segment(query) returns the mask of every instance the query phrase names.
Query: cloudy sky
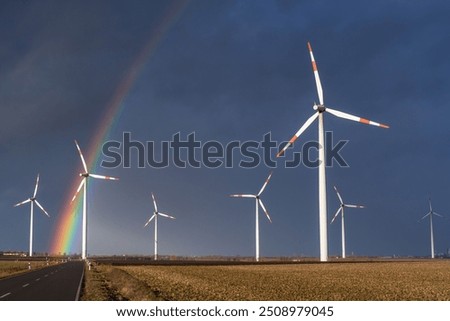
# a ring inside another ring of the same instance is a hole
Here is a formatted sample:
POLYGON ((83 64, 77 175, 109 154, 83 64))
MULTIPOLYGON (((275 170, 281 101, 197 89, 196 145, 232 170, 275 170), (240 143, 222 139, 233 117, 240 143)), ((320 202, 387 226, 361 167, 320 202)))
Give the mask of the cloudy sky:
MULTIPOLYGON (((3 1, 0 5, 0 250, 28 250, 29 205, 13 208, 14 204, 31 196, 37 173, 42 176, 38 198, 51 215, 50 220, 36 211, 34 249, 42 252, 49 251, 75 181, 82 168, 73 140, 77 139, 83 150, 89 150, 112 105, 119 100, 120 107, 106 140, 122 140, 123 132, 130 132, 133 140, 156 142, 168 141, 178 132, 184 140, 192 132, 202 144, 213 139, 225 145, 231 141, 261 141, 267 132, 278 142, 288 140, 313 112, 312 105, 318 100, 307 45, 311 41, 321 77, 326 106, 390 125, 390 129, 381 129, 325 115, 325 129, 332 132, 334 141, 349 140, 340 153, 350 166, 343 168, 335 164, 327 168, 328 216, 330 221, 339 204, 332 185, 338 186, 346 202, 366 205, 366 210, 346 210, 347 253, 358 255, 429 255, 429 222, 419 220, 428 210, 428 197, 432 198, 434 210, 448 218, 435 218, 435 246, 438 253, 450 249, 450 172, 449 119, 450 81, 449 3, 445 1, 220 1, 3 1)), ((142 228, 152 211, 150 192, 155 193, 161 211, 176 216, 176 221, 159 219, 159 253, 178 255, 254 255, 254 204, 251 200, 228 198, 231 193, 257 193, 271 169, 262 164, 252 169, 239 168, 238 162, 246 157, 237 155, 231 168, 178 168, 172 163, 165 169, 139 168, 134 149, 130 168, 107 169, 97 165, 92 172, 120 177, 118 182, 92 181, 89 188, 89 254, 153 254, 153 228, 142 228)), ((318 170, 304 167, 286 168, 280 159, 263 197, 273 221, 271 225, 262 214, 260 218, 261 256, 319 255, 318 214, 318 170)), ((329 255, 340 254, 340 221, 329 226, 329 255)), ((317 140, 317 123, 314 123, 287 153, 288 158, 306 142, 317 140)), ((81 244, 78 240, 71 251, 80 252, 81 244)))

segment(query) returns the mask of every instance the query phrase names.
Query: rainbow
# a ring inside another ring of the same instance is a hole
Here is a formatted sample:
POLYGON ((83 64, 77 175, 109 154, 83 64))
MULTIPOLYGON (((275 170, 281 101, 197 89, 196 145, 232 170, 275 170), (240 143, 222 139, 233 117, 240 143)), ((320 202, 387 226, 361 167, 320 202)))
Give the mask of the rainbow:
MULTIPOLYGON (((153 31, 148 41, 128 69, 125 76, 119 84, 115 92, 107 106, 106 111, 95 135, 85 156, 88 168, 93 169, 97 168, 100 160, 102 146, 116 126, 124 109, 123 102, 139 75, 146 63, 151 57, 161 39, 167 32, 172 24, 178 19, 188 2, 187 0, 174 1, 162 17, 157 26, 153 31)), ((82 197, 78 196, 76 200, 71 203, 70 201, 75 193, 79 183, 78 175, 72 184, 61 211, 62 212, 57 221, 50 246, 50 253, 57 254, 80 252, 81 242, 80 229, 81 231, 81 219, 82 197)))

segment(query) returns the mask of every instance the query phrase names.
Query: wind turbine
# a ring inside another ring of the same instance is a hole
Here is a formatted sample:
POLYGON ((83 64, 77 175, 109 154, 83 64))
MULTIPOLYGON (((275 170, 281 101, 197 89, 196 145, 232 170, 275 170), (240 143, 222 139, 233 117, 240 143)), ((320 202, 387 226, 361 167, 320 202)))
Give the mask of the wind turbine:
POLYGON ((34 208, 34 204, 35 204, 42 210, 44 214, 50 217, 48 213, 38 201, 37 198, 36 199, 39 183, 39 175, 38 173, 35 187, 34 192, 32 197, 26 200, 14 205, 14 207, 16 207, 27 203, 31 203, 30 218, 30 228, 29 249, 29 255, 31 258, 33 251, 32 252, 33 245, 33 224, 34 208))
POLYGON ((418 221, 425 219, 428 215, 430 219, 430 231, 431 249, 431 258, 433 259, 435 258, 434 243, 434 238, 433 223, 433 219, 432 221, 433 215, 435 215, 440 217, 444 217, 443 216, 433 211, 431 201, 431 197, 429 200, 429 212, 418 221))
POLYGON ((82 163, 84 171, 78 175, 82 178, 77 190, 73 197, 71 202, 73 202, 83 186, 83 206, 82 229, 82 258, 84 261, 87 257, 87 185, 89 177, 106 180, 118 180, 118 178, 100 175, 93 174, 88 172, 87 166, 84 157, 78 144, 75 139, 75 143, 79 153, 82 163))
POLYGON ((155 219, 154 248, 154 260, 156 261, 158 257, 157 250, 158 241, 157 240, 157 228, 158 216, 167 217, 165 218, 175 219, 175 217, 171 216, 170 215, 158 212, 158 209, 156 201, 153 192, 152 195, 153 203, 154 207, 154 211, 153 214, 147 222, 145 223, 144 227, 145 227, 154 219, 155 219))
POLYGON ((358 205, 346 204, 344 203, 342 198, 335 185, 334 188, 339 199, 340 203, 340 205, 330 224, 332 224, 337 217, 338 217, 339 213, 341 213, 341 228, 342 248, 342 258, 344 259, 346 258, 345 245, 345 232, 344 213, 344 209, 345 207, 350 208, 364 208, 364 206, 358 205))
POLYGON ((262 194, 266 187, 272 175, 272 172, 271 172, 260 190, 257 195, 251 194, 233 194, 229 196, 231 197, 250 198, 254 198, 255 200, 255 210, 256 208, 255 215, 255 226, 256 230, 255 234, 256 250, 255 259, 258 263, 259 261, 259 207, 260 205, 270 223, 271 222, 272 222, 270 217, 261 199, 260 200, 260 195, 262 194))
POLYGON ((330 108, 324 105, 323 96, 323 92, 316 63, 315 61, 310 43, 308 41, 308 47, 311 59, 319 100, 319 104, 314 103, 313 108, 316 112, 306 121, 283 148, 283 149, 278 152, 277 157, 281 156, 286 151, 288 147, 292 146, 295 141, 313 122, 317 117, 318 119, 319 156, 318 154, 319 166, 319 223, 320 245, 320 261, 324 262, 328 260, 327 220, 326 180, 325 167, 324 133, 323 116, 326 111, 337 117, 383 128, 389 128, 389 126, 385 125, 330 108))

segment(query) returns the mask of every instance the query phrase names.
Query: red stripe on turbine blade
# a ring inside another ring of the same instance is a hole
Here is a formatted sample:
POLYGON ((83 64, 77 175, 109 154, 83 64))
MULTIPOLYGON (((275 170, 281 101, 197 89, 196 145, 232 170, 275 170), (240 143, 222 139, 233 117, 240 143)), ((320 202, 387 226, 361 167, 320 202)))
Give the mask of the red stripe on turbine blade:
POLYGON ((288 147, 292 146, 292 144, 290 141, 284 148, 277 153, 276 157, 279 157, 283 155, 285 151, 288 147))
POLYGON ((315 61, 312 61, 312 67, 314 72, 318 71, 317 66, 315 61))
POLYGON ((289 141, 288 143, 290 147, 292 144, 293 144, 298 137, 299 136, 294 135, 289 141))
POLYGON ((312 48, 311 47, 310 42, 308 42, 307 45, 310 52, 312 52, 312 48))
POLYGON ((378 126, 384 128, 389 128, 389 126, 383 124, 375 123, 377 122, 372 122, 369 120, 364 118, 360 118, 359 122, 366 124, 378 126))
POLYGON ((282 156, 287 148, 291 147, 295 141, 298 137, 299 136, 294 135, 285 146, 284 148, 277 153, 276 157, 278 157, 282 156))
POLYGON ((111 180, 119 180, 119 179, 114 177, 110 177, 106 176, 106 179, 111 180))

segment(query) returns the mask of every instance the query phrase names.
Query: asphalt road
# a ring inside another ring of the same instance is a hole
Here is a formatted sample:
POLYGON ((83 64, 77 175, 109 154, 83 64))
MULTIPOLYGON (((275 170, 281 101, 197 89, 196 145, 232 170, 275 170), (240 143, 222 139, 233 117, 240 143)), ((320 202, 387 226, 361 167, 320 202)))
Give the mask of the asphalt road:
POLYGON ((84 261, 74 261, 43 268, 0 280, 0 300, 17 301, 72 301, 78 299, 79 291, 84 269, 84 261))

